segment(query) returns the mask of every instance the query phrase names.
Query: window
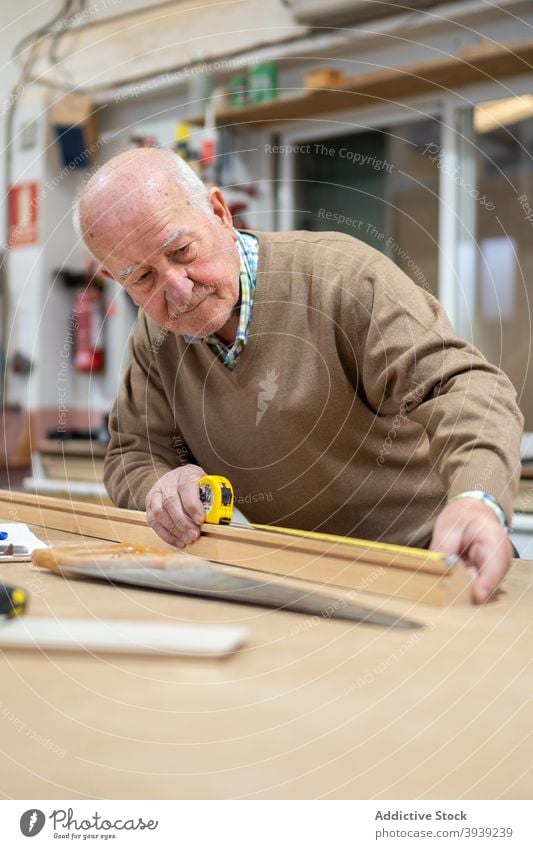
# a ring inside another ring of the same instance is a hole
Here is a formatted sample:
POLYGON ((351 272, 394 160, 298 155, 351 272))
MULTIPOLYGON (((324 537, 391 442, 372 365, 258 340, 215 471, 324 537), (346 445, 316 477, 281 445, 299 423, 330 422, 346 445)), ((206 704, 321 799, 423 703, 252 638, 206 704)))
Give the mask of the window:
POLYGON ((460 155, 463 176, 470 174, 458 187, 461 230, 458 258, 459 286, 458 330, 475 344, 490 361, 500 366, 514 382, 526 420, 526 430, 533 430, 533 374, 531 368, 531 318, 533 291, 533 99, 528 96, 481 104, 474 110, 468 110, 463 117, 465 132, 461 134, 460 155))
POLYGON ((347 233, 371 245, 387 255, 418 284, 437 295, 439 179, 438 165, 431 153, 440 149, 440 125, 434 118, 392 126, 388 128, 300 142, 294 155, 293 171, 294 187, 294 228, 311 230, 334 230, 347 233))

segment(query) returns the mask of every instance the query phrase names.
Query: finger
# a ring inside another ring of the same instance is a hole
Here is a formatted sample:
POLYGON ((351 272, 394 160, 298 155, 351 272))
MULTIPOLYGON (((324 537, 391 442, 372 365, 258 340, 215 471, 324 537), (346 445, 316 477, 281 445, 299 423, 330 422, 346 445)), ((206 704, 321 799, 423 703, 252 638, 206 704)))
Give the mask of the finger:
POLYGON ((146 514, 148 524, 152 525, 154 521, 156 521, 161 510, 160 497, 157 500, 157 495, 155 490, 148 493, 145 504, 146 514))
POLYGON ((451 555, 461 555, 470 581, 472 585, 472 599, 474 600, 473 584, 477 577, 477 568, 470 565, 465 555, 467 550, 467 545, 465 542, 465 528, 455 521, 450 522, 446 521, 441 522, 437 521, 430 545, 430 550, 441 552, 451 555))
POLYGON ((472 598, 477 604, 487 600, 497 587, 509 569, 512 561, 512 550, 504 530, 491 515, 483 516, 476 513, 465 522, 464 516, 455 515, 452 521, 449 513, 442 517, 445 521, 437 528, 431 545, 448 552, 461 555, 472 581, 472 598))
POLYGON ((472 557, 477 568, 477 574, 472 589, 474 601, 478 603, 483 603, 492 595, 509 570, 512 564, 512 549, 508 538, 502 527, 496 527, 494 531, 483 536, 482 542, 473 547, 472 557))
POLYGON ((185 542, 170 532, 159 522, 155 522, 151 527, 159 537, 169 544, 177 548, 182 548, 185 546, 185 542))
POLYGON ((201 525, 205 519, 205 511, 204 506, 200 498, 199 487, 199 479, 205 475, 203 470, 199 468, 197 472, 191 473, 183 480, 179 487, 179 492, 184 512, 197 526, 201 525))
POLYGON ((431 541, 429 548, 433 551, 445 552, 449 554, 459 554, 463 551, 465 526, 459 521, 448 513, 442 513, 437 519, 435 524, 431 541))
MULTIPOLYGON (((175 511, 171 516, 165 505, 165 497, 163 491, 157 490, 152 495, 150 510, 146 515, 150 525, 155 529, 155 525, 159 524, 174 538, 179 539, 182 546, 188 541, 188 535, 191 529, 187 526, 189 524, 180 507, 177 520, 175 511)), ((177 495, 178 504, 181 504, 177 495)))
POLYGON ((494 517, 478 516, 470 522, 468 529, 468 535, 465 541, 468 545, 463 553, 463 558, 468 568, 474 571, 474 580, 472 591, 474 601, 480 603, 486 600, 494 591, 505 575, 511 565, 512 557, 512 551, 506 534, 504 530, 494 517))
POLYGON ((177 483, 175 479, 162 485, 160 494, 161 500, 161 509, 160 520, 171 532, 176 533, 178 532, 188 534, 197 530, 196 526, 187 515, 184 510, 180 494, 177 490, 177 483))
POLYGON ((172 526, 170 530, 177 535, 184 544, 188 544, 197 539, 200 535, 200 527, 187 518, 183 512, 183 520, 179 527, 172 526))

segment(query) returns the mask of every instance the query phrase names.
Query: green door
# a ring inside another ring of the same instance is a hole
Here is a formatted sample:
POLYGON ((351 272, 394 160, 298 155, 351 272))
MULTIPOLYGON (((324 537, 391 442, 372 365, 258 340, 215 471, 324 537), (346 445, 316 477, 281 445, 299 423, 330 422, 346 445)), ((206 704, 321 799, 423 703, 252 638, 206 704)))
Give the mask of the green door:
POLYGON ((385 201, 386 179, 391 167, 385 158, 386 134, 373 131, 306 143, 300 146, 301 152, 295 154, 294 178, 295 182, 295 229, 340 231, 356 237, 383 251, 386 239, 386 206, 385 201))

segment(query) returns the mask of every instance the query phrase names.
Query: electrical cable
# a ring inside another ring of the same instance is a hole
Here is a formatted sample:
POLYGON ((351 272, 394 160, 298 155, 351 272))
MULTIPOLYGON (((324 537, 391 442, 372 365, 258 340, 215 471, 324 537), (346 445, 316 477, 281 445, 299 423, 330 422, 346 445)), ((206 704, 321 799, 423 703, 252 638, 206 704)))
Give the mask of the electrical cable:
POLYGON ((12 57, 15 61, 19 60, 22 53, 26 48, 26 45, 34 46, 36 42, 49 35, 56 25, 64 21, 71 13, 71 7, 77 0, 64 0, 64 3, 56 15, 46 24, 23 37, 16 45, 13 52, 12 57))
MULTIPOLYGON (((66 32, 72 30, 72 23, 76 17, 84 12, 87 4, 87 0, 77 0, 78 9, 74 8, 64 20, 64 25, 53 33, 48 53, 48 63, 50 67, 54 67, 57 72, 61 65, 61 61, 58 57, 57 53, 61 39, 66 32)), ((69 82, 65 77, 65 83, 69 84, 69 82)), ((76 4, 76 0, 72 1, 76 4)))
MULTIPOLYGON (((8 194, 12 184, 12 163, 14 128, 16 112, 20 93, 28 83, 32 82, 31 73, 36 51, 40 40, 50 34, 56 24, 72 14, 72 7, 78 0, 65 0, 57 14, 47 23, 23 38, 16 45, 13 52, 14 61, 20 60, 23 51, 29 47, 29 52, 23 62, 21 72, 9 95, 9 105, 6 113, 5 148, 5 157, 4 168, 6 192, 8 194)), ((5 206, 5 229, 6 239, 4 249, 0 255, 0 269, 4 276, 3 295, 3 307, 0 325, 1 343, 4 352, 3 373, 0 372, 0 402, 2 406, 8 397, 8 341, 10 328, 11 308, 8 278, 5 266, 6 260, 9 250, 9 227, 10 221, 9 202, 5 206)))

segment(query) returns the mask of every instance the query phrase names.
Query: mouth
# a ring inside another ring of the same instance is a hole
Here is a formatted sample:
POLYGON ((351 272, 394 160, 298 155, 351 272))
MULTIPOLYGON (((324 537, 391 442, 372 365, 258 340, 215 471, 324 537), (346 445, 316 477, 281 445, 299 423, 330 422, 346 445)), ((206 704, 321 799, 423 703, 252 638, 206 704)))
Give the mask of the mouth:
POLYGON ((186 307, 178 312, 175 312, 171 314, 169 312, 169 320, 173 322, 185 315, 189 314, 193 311, 211 296, 215 290, 214 289, 205 294, 205 296, 198 300, 188 307, 186 307))

